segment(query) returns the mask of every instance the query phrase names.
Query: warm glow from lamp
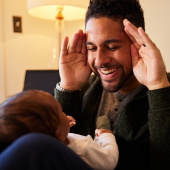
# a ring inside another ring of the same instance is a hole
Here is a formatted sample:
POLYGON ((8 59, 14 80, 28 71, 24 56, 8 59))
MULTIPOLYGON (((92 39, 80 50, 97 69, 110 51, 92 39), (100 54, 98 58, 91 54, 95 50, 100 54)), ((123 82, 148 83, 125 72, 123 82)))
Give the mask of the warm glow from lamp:
POLYGON ((79 20, 85 18, 85 15, 86 9, 83 9, 78 7, 68 6, 49 5, 47 6, 34 7, 34 8, 28 10, 28 13, 33 16, 44 19, 51 20, 55 20, 56 18, 56 9, 60 7, 64 8, 63 9, 63 13, 62 13, 64 17, 65 20, 79 20))
POLYGON ((64 20, 78 20, 83 19, 85 18, 85 14, 89 3, 89 0, 27 0, 27 9, 29 14, 35 17, 40 17, 38 18, 46 19, 55 20, 56 14, 56 10, 58 7, 62 7, 63 8, 63 12, 64 20))
POLYGON ((58 34, 57 37, 58 38, 54 37, 55 45, 52 49, 52 55, 51 59, 56 61, 50 61, 50 63, 53 63, 56 70, 57 68, 58 70, 59 51, 60 51, 62 34, 63 34, 63 28, 64 28, 63 24, 63 20, 67 21, 70 20, 81 20, 85 18, 85 14, 89 3, 89 0, 27 0, 27 7, 28 13, 32 16, 43 19, 51 20, 55 20, 56 22, 56 30, 58 34), (62 16, 62 18, 56 16, 60 13, 62 16), (57 39, 57 43, 56 41, 57 39))

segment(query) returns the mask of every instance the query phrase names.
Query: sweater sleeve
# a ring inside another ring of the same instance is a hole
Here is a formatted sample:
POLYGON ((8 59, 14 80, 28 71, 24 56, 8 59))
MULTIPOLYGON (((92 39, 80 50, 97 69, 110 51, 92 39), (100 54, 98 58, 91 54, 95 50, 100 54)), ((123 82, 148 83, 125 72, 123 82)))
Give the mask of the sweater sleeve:
POLYGON ((60 103, 64 112, 68 115, 70 115, 74 117, 75 119, 76 117, 76 113, 79 112, 80 108, 76 106, 80 106, 82 102, 81 98, 80 93, 77 93, 73 94, 75 93, 71 94, 73 93, 68 94, 70 93, 65 93, 60 91, 56 89, 54 89, 55 94, 54 98, 60 103))
POLYGON ((93 114, 95 114, 94 110, 94 106, 95 106, 94 102, 98 101, 96 98, 100 98, 99 91, 100 90, 96 91, 96 84, 98 84, 99 79, 95 76, 91 76, 88 82, 85 84, 84 85, 79 93, 70 93, 62 92, 58 90, 55 87, 54 92, 54 98, 61 104, 63 111, 64 112, 68 115, 73 116, 76 120, 76 126, 74 126, 71 128, 71 132, 77 133, 85 135, 89 134, 93 135, 93 133, 90 133, 90 127, 93 122, 93 118, 94 118, 93 114), (90 87, 91 91, 89 93, 89 89, 90 87), (85 105, 87 106, 83 106, 83 102, 85 105), (91 112, 89 112, 90 109, 91 112), (92 105, 93 107, 90 106, 92 105), (95 95, 94 93, 95 91, 95 95))
POLYGON ((103 161, 105 165, 102 166, 104 167, 108 167, 105 169, 114 169, 116 166, 118 162, 119 153, 117 144, 115 138, 115 136, 113 134, 109 133, 104 133, 100 135, 98 139, 98 143, 100 146, 101 152, 103 152, 103 155, 98 155, 99 157, 99 161, 101 158, 101 161, 105 159, 107 160, 105 161, 103 161), (109 165, 110 163, 110 167, 109 165))
POLYGON ((95 142, 90 135, 89 135, 82 140, 76 140, 76 144, 73 145, 74 142, 68 146, 74 151, 87 163, 92 167, 95 169, 110 170, 114 169, 116 166, 118 161, 118 157, 119 153, 118 152, 118 148, 114 135, 110 133, 104 133, 99 137, 98 142, 95 142))
POLYGON ((148 95, 149 105, 150 108, 148 117, 149 121, 148 121, 150 136, 151 159, 152 168, 160 169, 165 168, 170 169, 170 87, 166 87, 168 88, 157 89, 157 90, 148 91, 148 95))
POLYGON ((64 93, 56 89, 54 89, 55 94, 54 98, 61 104, 63 112, 67 115, 69 115, 73 117, 76 121, 76 126, 74 126, 72 127, 70 132, 79 133, 80 133, 79 130, 79 124, 81 119, 80 114, 81 116, 81 109, 82 101, 81 94, 79 93, 74 94, 64 93))

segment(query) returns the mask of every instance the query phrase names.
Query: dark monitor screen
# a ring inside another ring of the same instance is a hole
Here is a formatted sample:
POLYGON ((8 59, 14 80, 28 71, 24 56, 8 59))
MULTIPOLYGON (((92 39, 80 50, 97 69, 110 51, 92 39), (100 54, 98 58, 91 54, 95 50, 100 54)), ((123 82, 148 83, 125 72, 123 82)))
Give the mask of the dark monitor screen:
POLYGON ((59 74, 59 70, 26 70, 26 72, 24 86, 23 90, 36 89, 43 90, 53 95, 54 95, 54 89, 56 86, 56 85, 60 80, 59 74))

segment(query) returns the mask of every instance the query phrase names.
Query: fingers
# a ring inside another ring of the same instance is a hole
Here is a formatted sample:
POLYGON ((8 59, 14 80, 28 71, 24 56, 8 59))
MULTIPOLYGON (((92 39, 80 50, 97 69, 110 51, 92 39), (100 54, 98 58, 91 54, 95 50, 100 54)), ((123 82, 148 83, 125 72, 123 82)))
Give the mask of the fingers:
POLYGON ((68 118, 70 122, 75 122, 76 121, 73 117, 68 115, 67 118, 68 118))
POLYGON ((81 52, 83 40, 83 32, 84 31, 80 30, 78 31, 79 35, 76 47, 75 52, 79 52, 77 53, 81 52))
POLYGON ((83 37, 83 42, 81 52, 82 54, 86 54, 87 50, 86 41, 86 34, 84 32, 83 37))
POLYGON ((60 56, 63 56, 74 53, 79 53, 86 54, 87 50, 86 43, 86 34, 82 32, 84 31, 80 30, 78 32, 74 34, 70 43, 69 48, 68 45, 68 37, 66 36, 63 40, 61 49, 60 56))
POLYGON ((95 134, 97 137, 104 133, 112 133, 112 131, 105 129, 96 129, 95 132, 95 134))
POLYGON ((139 55, 137 50, 135 46, 132 44, 131 46, 131 50, 132 62, 134 68, 137 64, 139 60, 139 55))
POLYGON ((70 54, 75 52, 76 51, 76 47, 79 36, 79 33, 75 33, 72 38, 70 44, 68 48, 68 53, 70 54))
POLYGON ((75 53, 79 53, 83 51, 84 54, 85 48, 85 37, 82 30, 79 30, 78 32, 74 34, 69 46, 68 51, 69 54, 75 53))
POLYGON ((97 137, 100 136, 100 131, 101 130, 97 129, 95 130, 95 134, 97 137))
POLYGON ((67 50, 68 41, 68 37, 66 36, 63 40, 61 48, 60 56, 64 56, 67 55, 68 51, 67 50))
POLYGON ((70 124, 69 122, 70 127, 74 126, 76 124, 76 120, 71 116, 67 116, 68 120, 69 118, 70 124))
POLYGON ((156 46, 145 32, 141 27, 139 29, 138 27, 138 32, 140 36, 141 36, 143 41, 142 40, 143 44, 145 44, 147 48, 152 48, 156 47, 156 46))
POLYGON ((137 38, 137 32, 138 32, 136 27, 131 24, 128 20, 124 20, 124 23, 123 21, 125 28, 124 29, 126 34, 127 34, 130 39, 137 49, 141 48, 140 47, 140 45, 135 38, 136 36, 137 38), (133 31, 133 35, 132 33, 133 31))
POLYGON ((153 47, 154 45, 154 44, 150 39, 149 37, 141 27, 137 28, 130 22, 126 19, 123 22, 123 23, 125 27, 124 29, 126 33, 131 40, 135 47, 138 49, 146 47, 153 47), (146 45, 143 45, 144 44, 146 45))
POLYGON ((71 122, 69 123, 70 127, 74 126, 76 123, 77 122, 71 122))

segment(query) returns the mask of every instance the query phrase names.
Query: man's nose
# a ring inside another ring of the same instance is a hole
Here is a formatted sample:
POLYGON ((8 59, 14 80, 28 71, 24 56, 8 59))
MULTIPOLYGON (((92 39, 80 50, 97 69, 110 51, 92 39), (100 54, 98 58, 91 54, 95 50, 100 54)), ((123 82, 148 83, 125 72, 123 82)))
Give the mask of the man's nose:
POLYGON ((111 62, 111 57, 110 57, 108 52, 102 49, 98 49, 96 52, 95 65, 100 67, 101 66, 107 64, 111 62))

